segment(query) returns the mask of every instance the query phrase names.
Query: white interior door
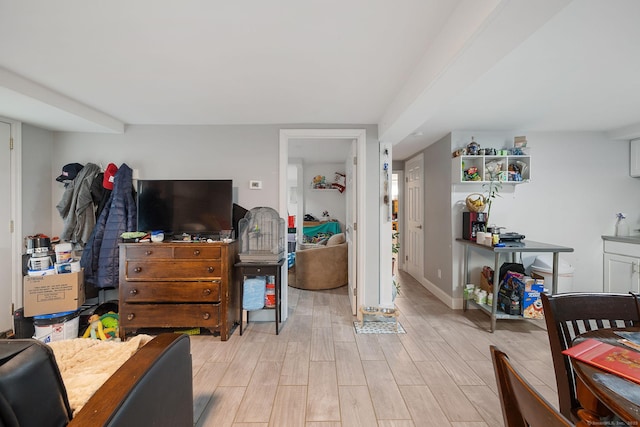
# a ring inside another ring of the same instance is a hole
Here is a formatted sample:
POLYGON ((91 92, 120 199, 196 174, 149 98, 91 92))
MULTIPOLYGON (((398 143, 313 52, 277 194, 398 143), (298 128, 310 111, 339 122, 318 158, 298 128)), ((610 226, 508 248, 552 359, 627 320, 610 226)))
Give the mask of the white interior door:
POLYGON ((0 155, 0 199, 3 203, 0 203, 0 332, 13 329, 12 322, 12 288, 13 284, 12 275, 13 270, 11 265, 13 258, 11 253, 12 243, 12 236, 10 227, 11 221, 11 184, 12 180, 11 173, 11 156, 10 151, 11 125, 4 122, 0 122, 0 149, 4 154, 0 155))
POLYGON ((406 230, 407 238, 405 241, 406 248, 405 253, 405 263, 407 272, 415 278, 419 280, 423 277, 423 259, 424 237, 423 220, 424 216, 423 183, 424 168, 423 154, 408 160, 405 166, 406 180, 406 206, 405 210, 406 220, 406 230))
POLYGON ((357 201, 356 197, 357 191, 357 166, 356 162, 357 152, 357 141, 354 140, 351 144, 350 153, 345 163, 346 179, 346 188, 345 192, 346 208, 346 215, 345 234, 348 246, 348 293, 353 316, 357 314, 357 290, 356 286, 357 280, 357 265, 356 261, 357 247, 357 230, 354 225, 357 217, 357 201))

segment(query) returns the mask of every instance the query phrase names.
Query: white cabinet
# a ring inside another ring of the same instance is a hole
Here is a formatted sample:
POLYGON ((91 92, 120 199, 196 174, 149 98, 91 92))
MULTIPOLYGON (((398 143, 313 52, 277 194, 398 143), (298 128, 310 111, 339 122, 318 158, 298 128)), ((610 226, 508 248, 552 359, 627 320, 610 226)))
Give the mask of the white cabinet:
POLYGON ((630 168, 629 172, 631 177, 640 177, 640 139, 635 139, 630 141, 630 168))
POLYGON ((628 293, 629 291, 640 292, 640 245, 631 243, 625 243, 605 240, 604 245, 605 249, 604 254, 604 292, 623 293, 628 293))
POLYGON ((604 253, 604 287, 605 292, 620 293, 628 293, 629 291, 640 292, 640 276, 639 271, 640 259, 627 256, 604 253))
POLYGON ((463 182, 467 182, 482 183, 492 181, 492 176, 497 176, 497 180, 504 182, 517 183, 528 182, 531 177, 531 157, 527 155, 515 155, 501 156, 493 155, 489 156, 485 155, 463 155, 453 159, 458 162, 458 171, 456 181, 463 182))

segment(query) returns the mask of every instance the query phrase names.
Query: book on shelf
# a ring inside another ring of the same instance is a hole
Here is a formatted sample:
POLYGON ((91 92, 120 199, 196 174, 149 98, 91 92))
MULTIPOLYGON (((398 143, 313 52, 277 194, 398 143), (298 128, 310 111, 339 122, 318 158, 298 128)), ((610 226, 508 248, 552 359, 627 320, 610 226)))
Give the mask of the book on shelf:
POLYGON ((593 339, 588 339, 580 343, 561 352, 573 358, 634 382, 640 383, 640 352, 632 349, 616 346, 593 339))

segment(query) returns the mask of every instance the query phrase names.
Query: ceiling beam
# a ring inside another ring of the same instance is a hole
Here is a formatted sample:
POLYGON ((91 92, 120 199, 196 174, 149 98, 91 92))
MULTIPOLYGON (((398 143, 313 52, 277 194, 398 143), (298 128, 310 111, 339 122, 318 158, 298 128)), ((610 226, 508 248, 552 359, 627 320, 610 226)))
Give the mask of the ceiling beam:
MULTIPOLYGON (((112 133, 124 133, 125 124, 121 121, 70 98, 45 87, 16 74, 4 68, 0 67, 0 87, 12 92, 18 97, 26 100, 25 105, 31 102, 35 105, 40 105, 44 104, 67 113, 82 121, 89 122, 96 131, 112 133)), ((13 117, 14 119, 24 121, 23 117, 13 117)), ((28 111, 24 113, 28 116, 28 111)))
POLYGON ((398 143, 417 130, 444 106, 530 36, 573 0, 539 0, 534 2, 527 0, 463 0, 456 9, 448 21, 442 33, 428 49, 412 75, 392 103, 379 124, 379 138, 380 142, 398 143))

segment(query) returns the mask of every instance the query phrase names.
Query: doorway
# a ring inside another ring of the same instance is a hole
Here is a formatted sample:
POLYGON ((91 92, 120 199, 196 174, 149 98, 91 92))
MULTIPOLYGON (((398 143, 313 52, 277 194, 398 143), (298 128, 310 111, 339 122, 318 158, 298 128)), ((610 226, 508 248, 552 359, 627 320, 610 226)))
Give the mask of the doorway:
POLYGON ((400 268, 404 270, 402 241, 405 237, 404 232, 404 211, 404 207, 403 203, 404 199, 404 171, 401 170, 392 172, 392 228, 393 232, 392 243, 393 262, 392 269, 392 275, 397 275, 400 268))
MULTIPOLYGON (((281 216, 288 217, 289 187, 288 177, 289 149, 291 141, 302 141, 309 144, 320 144, 324 141, 340 139, 352 141, 356 157, 365 158, 366 148, 366 131, 362 129, 281 129, 280 134, 280 175, 279 188, 280 200, 279 207, 281 216)), ((364 227, 365 196, 364 191, 360 191, 357 182, 365 183, 365 171, 364 162, 360 163, 357 168, 351 182, 355 190, 351 192, 354 202, 350 205, 350 215, 354 218, 345 221, 347 239, 352 239, 349 250, 355 252, 349 257, 355 261, 350 263, 350 269, 349 296, 353 313, 355 316, 358 301, 364 301, 365 290, 363 285, 364 273, 364 261, 357 248, 364 248, 364 234, 356 231, 364 227)), ((288 308, 288 292, 282 292, 282 317, 285 321, 288 308)), ((288 289, 287 278, 282 285, 284 289, 288 289)), ((283 273, 283 279, 288 277, 283 273)), ((302 223, 302 218, 298 219, 302 223)))
POLYGON ((405 185, 406 189, 405 193, 406 199, 404 212, 406 221, 405 228, 407 237, 403 240, 406 248, 404 252, 404 261, 407 272, 412 276, 418 280, 422 280, 424 259, 423 258, 424 244, 423 246, 424 238, 423 221, 424 213, 424 192, 423 187, 424 165, 423 155, 421 154, 405 162, 405 167, 406 181, 405 185))
POLYGON ((0 333, 13 329, 13 309, 22 306, 22 266, 21 211, 21 195, 19 190, 21 186, 21 127, 19 123, 11 120, 0 119, 0 141, 2 141, 3 153, 1 157, 0 199, 5 202, 0 208, 0 258, 2 264, 0 268, 0 333))

